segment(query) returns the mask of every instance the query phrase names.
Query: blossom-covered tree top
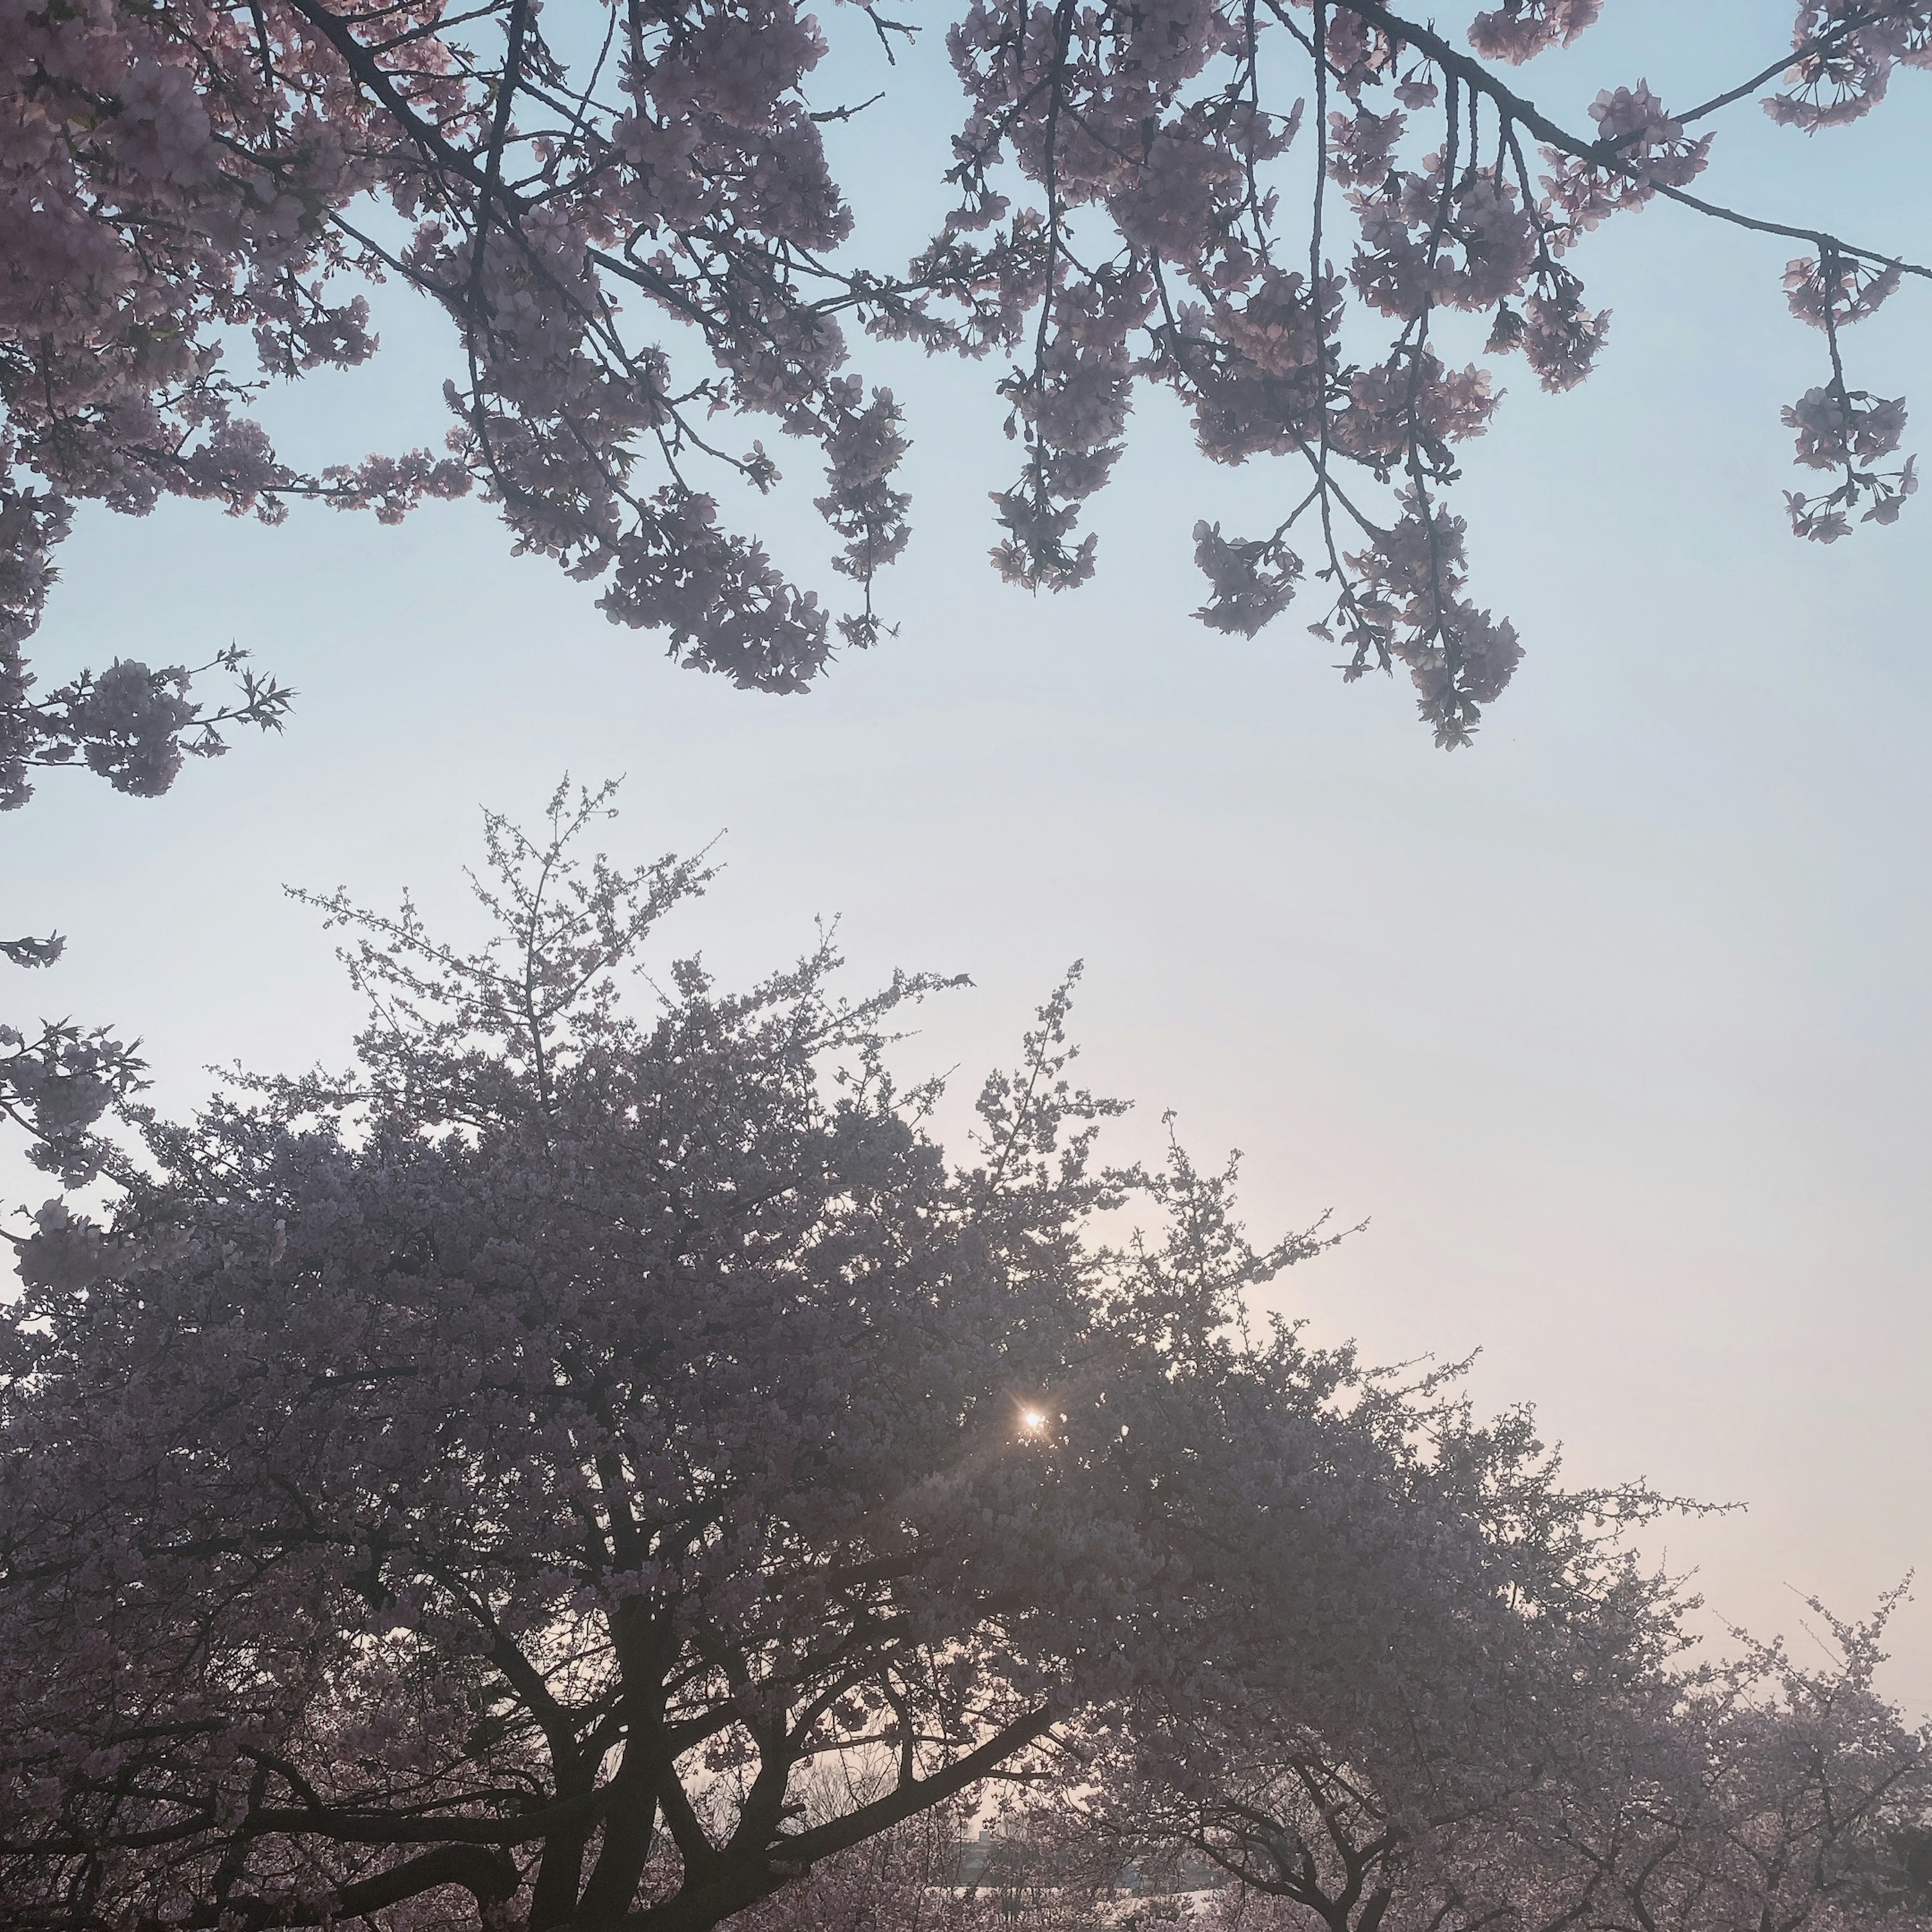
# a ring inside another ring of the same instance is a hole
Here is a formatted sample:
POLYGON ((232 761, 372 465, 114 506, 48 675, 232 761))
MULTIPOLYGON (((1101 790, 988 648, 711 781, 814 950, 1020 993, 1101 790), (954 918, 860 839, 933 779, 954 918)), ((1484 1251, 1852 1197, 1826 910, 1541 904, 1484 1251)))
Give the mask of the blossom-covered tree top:
POLYGON ((198 728, 169 671, 133 665, 37 701, 22 658, 74 502, 139 513, 172 494, 277 520, 301 496, 398 518, 421 499, 482 490, 524 548, 598 583, 613 620, 662 632, 685 662, 766 691, 802 688, 832 648, 832 615, 746 536, 722 527, 706 471, 772 483, 763 423, 815 446, 825 464, 822 512, 856 598, 835 628, 854 647, 879 639, 873 580, 908 541, 901 406, 848 367, 851 332, 994 361, 1022 465, 996 501, 998 571, 1023 586, 1065 589, 1094 568, 1078 514, 1116 460, 1137 382, 1173 388, 1212 460, 1286 456, 1301 471, 1258 536, 1196 530, 1209 626, 1252 634, 1316 580, 1316 628, 1356 674, 1401 662, 1440 740, 1462 742, 1520 656, 1513 628, 1472 601, 1460 522, 1447 506, 1458 446, 1491 419, 1494 358, 1515 352, 1552 389, 1582 379, 1605 337, 1574 270, 1577 243, 1602 220, 1660 197, 1784 242, 1790 307, 1826 335, 1820 381, 1787 411, 1801 461, 1833 481, 1790 502, 1800 534, 1829 542, 1856 518, 1890 522, 1914 487, 1900 403, 1856 387, 1840 334, 1922 268, 1857 236, 1715 205, 1695 191, 1720 110, 1756 96, 1779 122, 1815 132, 1868 112, 1900 68, 1932 62, 1932 8, 1920 0, 1802 0, 1790 44, 1711 100, 1668 103, 1643 81, 1606 88, 1576 127, 1545 114, 1506 71, 1591 26, 1601 0, 1501 0, 1454 35, 1381 0, 975 0, 929 23, 854 8, 892 52, 938 28, 966 99, 928 244, 908 264, 866 254, 863 183, 832 178, 820 124, 858 110, 814 95, 826 30, 794 0, 346 4, 340 0, 82 0, 10 8, 0 26, 0 805, 16 801, 32 764, 84 755, 128 789, 152 788, 198 728), (453 326, 448 447, 386 452, 306 474, 280 460, 252 411, 265 383, 363 362, 375 349, 363 284, 393 277, 436 303, 453 326), (1459 368, 1442 325, 1456 311, 1488 317, 1487 352, 1459 368))
POLYGON ((1226 1432, 1214 1396, 1215 1346, 1238 1292, 1317 1244, 1251 1250, 1227 1216, 1222 1184, 1179 1162, 1157 1181, 1095 1168, 1090 1134, 1108 1108, 1068 1083, 1060 998, 1045 1010, 1020 1072, 986 1084, 979 1157, 954 1168, 922 1127, 931 1093, 896 1088, 884 1064, 891 1016, 938 982, 905 977, 855 1004, 833 997, 826 950, 742 995, 718 992, 694 961, 672 966, 656 1016, 627 1014, 613 975, 701 872, 669 862, 631 874, 568 862, 590 802, 544 848, 491 824, 501 944, 467 958, 436 944, 411 913, 368 921, 351 964, 375 1012, 352 1076, 272 1082, 185 1129, 149 1124, 146 1161, 113 1164, 125 1206, 111 1233, 51 1214, 20 1251, 24 1294, 0 1316, 0 1892, 8 1922, 68 1928, 322 1924, 454 1888, 532 1928, 610 1924, 630 1910, 659 1842, 674 1848, 676 1880, 650 1904, 654 1925, 704 1932, 814 1861, 948 1798, 1024 1751, 1062 1712, 1177 1668, 1171 1640, 1190 1576, 1185 1532, 1145 1500, 1163 1476, 1184 1508, 1188 1460, 1226 1432), (1099 1244, 1089 1222, 1137 1191, 1173 1228, 1127 1256, 1099 1244), (811 1780, 846 1796, 802 1820, 811 1780))

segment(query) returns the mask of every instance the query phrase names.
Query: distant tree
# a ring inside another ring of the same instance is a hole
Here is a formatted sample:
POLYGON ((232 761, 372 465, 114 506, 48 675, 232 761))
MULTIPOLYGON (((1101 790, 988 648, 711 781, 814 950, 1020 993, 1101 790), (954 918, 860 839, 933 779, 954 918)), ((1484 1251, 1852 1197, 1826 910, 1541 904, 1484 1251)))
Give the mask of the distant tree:
POLYGON ((1556 1634, 1527 1598, 1531 1622, 1511 1633, 1494 1612, 1451 1629, 1467 1646, 1460 1668, 1444 1671, 1441 1660, 1391 1659, 1389 1674, 1411 1679, 1398 1702, 1414 1721, 1310 1724, 1292 1697, 1249 1705, 1208 1740, 1191 1738, 1188 1776, 1142 1772, 1108 1791, 1099 1814, 1154 1846, 1186 1847, 1234 1882, 1210 1916, 1216 1932, 1323 1927, 1326 1932, 1798 1932, 1932 1925, 1932 1894, 1913 1864, 1932 1824, 1932 1729, 1912 1724, 1872 1688, 1891 1600, 1866 1624, 1844 1625, 1815 1604, 1837 1652, 1820 1668, 1799 1667, 1780 1647, 1742 1642, 1735 1660, 1664 1670, 1650 1641, 1604 1640, 1628 1613, 1612 1597, 1598 1630, 1556 1634))
MULTIPOLYGON (((826 466, 821 510, 857 598, 837 628, 851 646, 878 640, 872 580, 907 542, 908 502, 893 476, 907 443, 898 404, 847 370, 847 328, 1006 364, 995 386, 1022 453, 1018 477, 997 497, 998 571, 1028 587, 1067 588, 1094 567, 1077 518, 1117 459, 1136 383, 1174 390, 1214 461, 1286 454, 1306 468, 1256 536, 1196 530, 1209 626, 1252 634, 1318 579, 1316 630, 1354 675, 1401 662, 1440 741, 1462 742, 1520 657, 1514 631, 1471 599, 1461 522, 1445 505, 1462 443, 1491 418, 1493 358, 1520 352, 1546 388, 1580 381, 1605 339, 1573 265, 1589 230, 1659 198, 1775 240, 1790 308, 1825 334, 1818 382, 1785 411, 1801 462, 1829 486, 1789 500, 1796 531, 1829 542, 1857 518, 1889 523, 1915 486, 1900 400, 1868 394, 1844 361, 1842 331, 1925 270, 1867 237, 1719 206, 1694 192, 1721 110, 1756 97, 1779 122, 1814 133, 1869 112, 1900 68, 1932 64, 1932 9, 1922 0, 1801 0, 1790 40, 1711 100, 1670 107, 1643 82, 1606 88, 1575 126, 1518 93, 1506 70, 1583 33, 1601 0, 1498 0, 1453 35, 1382 0, 1175 0, 1150 11, 1047 0, 978 0, 943 22, 965 105, 926 246, 906 266, 869 258, 820 134, 868 104, 808 93, 829 44, 796 0, 612 1, 540 11, 536 1, 104 0, 85 6, 11 9, 0 28, 0 390, 7 416, 0 452, 0 803, 11 802, 46 729, 22 658, 73 503, 92 499, 137 514, 172 494, 277 520, 297 497, 398 518, 418 500, 482 489, 526 549, 598 582, 614 620, 664 632, 685 662, 769 691, 802 688, 829 656, 830 614, 718 518, 706 465, 766 488, 778 472, 747 417, 815 445, 826 466), (388 452, 305 473, 280 460, 252 411, 266 383, 364 362, 376 346, 364 289, 392 277, 426 294, 454 325, 448 448, 388 452), (1487 318, 1486 350, 1467 355, 1457 314, 1487 318)), ((76 704, 174 746, 172 673, 116 664, 76 704)), ((858 28, 902 51, 920 28, 866 4, 858 28)))

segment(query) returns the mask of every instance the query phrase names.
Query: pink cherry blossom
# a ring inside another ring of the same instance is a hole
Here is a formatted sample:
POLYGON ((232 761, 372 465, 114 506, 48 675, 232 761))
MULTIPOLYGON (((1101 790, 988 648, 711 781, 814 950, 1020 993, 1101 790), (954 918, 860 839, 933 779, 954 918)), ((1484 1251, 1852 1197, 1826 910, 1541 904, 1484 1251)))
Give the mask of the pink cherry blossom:
MULTIPOLYGON (((965 102, 932 240, 904 266, 876 262, 822 142, 838 36, 791 0, 719 0, 672 14, 606 8, 601 32, 554 38, 535 0, 496 0, 460 14, 429 0, 370 15, 323 0, 268 0, 240 14, 199 0, 92 0, 77 10, 0 22, 0 88, 13 106, 0 146, 0 339, 32 377, 10 385, 0 470, 0 606, 8 616, 0 796, 17 801, 38 743, 21 658, 72 504, 94 500, 134 514, 178 494, 275 521, 302 497, 395 520, 421 501, 481 490, 517 544, 594 582, 614 622, 661 632, 682 663, 776 692, 805 689, 832 653, 886 637, 874 580, 905 548, 914 506, 892 478, 917 424, 847 366, 867 336, 1010 362, 993 380, 1020 448, 1019 474, 994 495, 995 567, 1020 586, 1071 587, 1097 567, 1084 508, 1114 468, 1142 380, 1178 390, 1210 459, 1306 464, 1326 532, 1318 570, 1359 607, 1372 586, 1342 584, 1356 542, 1400 519, 1377 490, 1450 488, 1443 443, 1475 432, 1500 390, 1430 376, 1431 317, 1448 308, 1490 312, 1494 352, 1520 347, 1548 388, 1582 380, 1604 334, 1566 260, 1595 226, 1661 196, 1684 197, 1709 152, 1711 104, 1673 110, 1642 81, 1600 90, 1585 127, 1565 130, 1492 70, 1580 37, 1599 0, 1511 0, 1474 15, 1467 52, 1380 0, 1308 0, 1251 13, 1222 0, 1166 0, 1121 14, 1021 0, 962 4, 944 39, 965 102), (264 386, 364 364, 378 350, 364 287, 399 277, 448 316, 453 341, 446 448, 344 453, 309 475, 285 464, 254 415, 264 386), (712 473, 776 486, 770 427, 822 452, 833 570, 854 594, 825 604, 752 533, 724 528, 712 473), (1363 370, 1412 373, 1409 400, 1360 417, 1363 370), (1293 287, 1323 287, 1318 336, 1289 324, 1293 287), (1329 313, 1336 262, 1375 317, 1329 313)), ((1932 60, 1932 9, 1804 0, 1779 115, 1814 128, 1868 109, 1894 68, 1932 60)), ((1891 292, 1905 266, 1820 232, 1790 298, 1807 319, 1853 320, 1891 292)), ((151 686, 134 751, 103 766, 115 782, 157 790, 208 715, 184 688, 151 686)), ((902 46, 911 28, 864 8, 859 28, 902 46)), ((1475 729, 1481 706, 1460 689, 1451 743, 1475 729)))
POLYGON ((1603 0, 1505 0, 1499 8, 1478 13, 1470 25, 1470 41, 1481 54, 1518 64, 1553 45, 1568 45, 1598 20, 1603 0))

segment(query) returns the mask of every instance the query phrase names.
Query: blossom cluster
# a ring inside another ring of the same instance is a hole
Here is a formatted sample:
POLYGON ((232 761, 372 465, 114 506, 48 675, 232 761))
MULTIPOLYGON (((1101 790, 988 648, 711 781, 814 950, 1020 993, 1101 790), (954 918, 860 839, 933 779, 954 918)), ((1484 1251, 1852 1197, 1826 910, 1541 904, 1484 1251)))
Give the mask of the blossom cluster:
MULTIPOLYGON (((1286 455, 1307 465, 1306 487, 1273 532, 1231 541, 1202 526, 1196 554, 1213 593, 1198 614, 1211 627, 1250 634, 1288 606, 1298 582, 1322 584, 1332 602, 1316 634, 1348 640, 1348 671, 1403 662, 1440 742, 1463 742, 1521 655, 1511 627, 1478 611, 1466 597, 1461 527, 1438 501, 1459 476, 1455 446, 1483 432, 1501 397, 1490 368, 1445 359, 1438 318, 1454 310, 1489 315, 1488 356, 1520 352, 1544 388, 1560 391, 1585 378, 1606 340, 1608 315, 1589 308, 1569 256, 1591 230, 1664 194, 1687 200, 1713 140, 1677 116, 1644 81, 1600 92, 1586 133, 1564 130, 1426 24, 1366 0, 1309 0, 1268 13, 1198 0, 1126 13, 1027 0, 976 0, 948 39, 971 110, 956 144, 961 223, 1011 204, 1015 178, 1032 189, 1047 257, 1031 358, 1000 383, 1026 455, 1019 481, 997 496, 1000 574, 1030 588, 1076 585, 1096 568, 1094 538, 1078 533, 1082 508, 1118 457, 1137 376, 1168 386, 1188 404, 1202 452, 1220 464, 1286 455), (1263 79, 1298 58, 1312 63, 1316 112, 1272 103, 1263 79), (1305 516, 1317 527, 1311 571, 1286 542, 1305 516), (1382 346, 1364 352, 1357 332, 1372 317, 1389 326, 1382 346), (1540 146, 1544 169, 1534 179, 1525 145, 1540 146)), ((1829 38, 1833 57, 1918 61, 1932 10, 1891 0, 1883 7, 1805 10, 1796 74, 1829 38)), ((1574 39, 1597 18, 1599 0, 1511 0, 1476 16, 1468 38, 1483 59, 1513 64, 1574 39)), ((1898 268, 1821 237, 1842 321, 1867 312, 1898 283, 1898 268)), ((1910 466, 1888 481, 1875 517, 1894 516, 1911 488, 1910 466)), ((1800 314, 1824 297, 1792 291, 1800 314)))
MULTIPOLYGON (((144 1065, 133 1048, 98 1029, 85 1031, 65 1022, 48 1022, 31 1037, 12 1026, 0 1024, 0 1113, 28 1135, 29 1159, 70 1188, 92 1180, 101 1169, 105 1149, 92 1131, 110 1108, 139 1089, 144 1065)), ((59 956, 60 940, 10 941, 8 950, 17 963, 43 964, 59 956)))
POLYGON ((1862 118, 1883 99, 1897 68, 1932 68, 1932 11, 1916 0, 1801 0, 1793 35, 1797 57, 1786 76, 1786 87, 1765 101, 1766 110, 1779 123, 1810 131, 1862 118))
MULTIPOLYGON (((579 575, 610 577, 614 616, 667 629, 690 660, 765 688, 794 688, 824 662, 826 614, 770 570, 756 543, 715 534, 715 506, 684 474, 705 452, 704 411, 761 412, 828 447, 832 514, 862 580, 902 543, 902 510, 880 482, 897 449, 866 424, 881 408, 835 374, 845 350, 834 308, 801 297, 788 259, 836 248, 850 226, 798 87, 824 50, 815 24, 787 4, 630 15, 610 105, 588 73, 572 91, 533 6, 485 8, 500 45, 492 70, 436 0, 377 10, 273 0, 261 8, 104 1, 46 14, 14 8, 0 24, 0 250, 10 266, 0 299, 7 437, 0 463, 9 674, 44 602, 48 553, 82 500, 139 514, 166 494, 203 497, 274 522, 301 496, 395 520, 419 502, 482 488, 500 504, 520 546, 553 554, 579 575), (364 363, 378 346, 359 283, 398 274, 445 307, 460 329, 467 380, 452 387, 448 448, 382 452, 304 474, 280 460, 253 410, 268 383, 364 363), (718 372, 676 398, 663 355, 617 332, 619 294, 696 335, 718 372), (663 464, 662 486, 635 487, 638 464, 663 464)), ((108 771, 125 789, 159 790, 181 748, 165 674, 142 691, 139 747, 108 771)), ((133 674, 90 698, 126 713, 133 674)), ((0 774, 17 772, 19 746, 0 744, 0 774)), ((757 457, 732 466, 760 481, 757 457)))
MULTIPOLYGON (((813 105, 828 30, 795 0, 685 0, 646 9, 600 0, 585 31, 555 33, 534 1, 328 0, 89 0, 0 20, 0 675, 16 685, 70 505, 91 500, 136 514, 172 494, 275 520, 304 496, 394 520, 421 502, 481 490, 525 549, 598 584, 614 621, 661 632, 683 662, 761 690, 802 689, 833 652, 880 638, 872 580, 906 545, 910 506, 894 478, 909 440, 898 401, 847 368, 855 332, 950 354, 1011 358, 997 380, 1020 472, 994 498, 995 568, 1028 589, 1072 587, 1096 568, 1084 508, 1116 464, 1139 383, 1176 390, 1210 460, 1286 456, 1310 475, 1265 548, 1305 514, 1321 527, 1303 583, 1321 585, 1340 623, 1377 592, 1351 559, 1402 548, 1405 496, 1426 522, 1500 397, 1493 370, 1443 351, 1450 313, 1488 316, 1487 357, 1518 352, 1546 388, 1580 381, 1606 339, 1570 258, 1603 220, 1669 196, 1724 218, 1692 192, 1713 138, 1695 124, 1750 86, 1696 109, 1673 108, 1643 82, 1603 89, 1580 129, 1553 123, 1499 74, 1589 28, 1600 0, 1508 0, 1476 12, 1464 49, 1380 0, 1156 0, 1126 10, 1060 0, 966 0, 944 37, 966 102, 938 232, 902 269, 868 262, 820 130, 860 109, 813 105), (254 408, 266 384, 364 364, 376 350, 366 286, 400 278, 448 316, 458 348, 446 448, 383 452, 299 472, 278 455, 254 408), (718 423, 776 427, 822 453, 833 574, 855 587, 855 608, 837 614, 722 517, 719 476, 768 489, 780 470, 763 440, 720 436, 718 423)), ((1867 112, 1898 68, 1932 63, 1932 8, 1919 0, 1803 0, 1790 68, 1766 103, 1778 118, 1813 129, 1867 112)), ((1870 311, 1910 266, 1820 233, 1792 304, 1834 327, 1870 311)), ((1497 677, 1470 671, 1432 614, 1412 645, 1422 711, 1445 743, 1467 738, 1497 677)), ((107 774, 137 790, 164 782, 178 691, 151 680, 132 720, 133 674, 103 698, 130 743, 107 774)), ((890 50, 911 26, 858 9, 890 50)), ((1883 521, 1905 498, 1902 471, 1885 484, 1883 521)))

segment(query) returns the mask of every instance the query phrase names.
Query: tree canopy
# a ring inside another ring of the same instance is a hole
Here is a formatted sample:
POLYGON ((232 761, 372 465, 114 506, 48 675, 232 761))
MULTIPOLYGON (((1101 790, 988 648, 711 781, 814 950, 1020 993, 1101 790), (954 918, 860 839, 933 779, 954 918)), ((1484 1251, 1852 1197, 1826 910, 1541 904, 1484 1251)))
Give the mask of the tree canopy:
POLYGON ((1314 587, 1313 628, 1351 675, 1402 665, 1439 741, 1464 742, 1520 658, 1514 628, 1474 601, 1451 490, 1460 445, 1491 420, 1498 358, 1519 353, 1546 388, 1582 380, 1606 337, 1576 267, 1591 230, 1658 200, 1766 236, 1792 313, 1822 332, 1817 382, 1784 411, 1817 490, 1790 495, 1793 529, 1821 542, 1897 514, 1915 486, 1900 401, 1859 387, 1841 335, 1923 268, 1883 244, 1700 194, 1718 116, 1750 100, 1807 134, 1852 122, 1880 104, 1898 70, 1932 63, 1932 11, 1919 0, 1801 0, 1790 38, 1710 100, 1667 103, 1644 83, 1606 86, 1574 126, 1551 118, 1510 71, 1591 27, 1601 0, 1502 0, 1452 34, 1380 0, 1172 0, 1156 8, 982 0, 930 23, 857 4, 822 22, 790 0, 624 0, 541 11, 536 1, 96 1, 10 14, 0 32, 0 253, 13 267, 0 299, 0 806, 19 802, 34 765, 83 758, 124 790, 154 790, 214 724, 278 715, 274 687, 251 684, 218 713, 188 698, 184 669, 127 662, 37 699, 24 658, 75 503, 140 513, 173 494, 278 520, 299 497, 397 519, 422 500, 482 490, 523 548, 597 584, 613 620, 663 632, 684 662, 770 692, 805 688, 833 649, 879 640, 873 581, 908 541, 902 405, 850 367, 852 333, 993 362, 988 386, 1020 446, 1018 474, 995 498, 995 566, 1017 585, 1061 590, 1090 576, 1096 551, 1078 519, 1116 461, 1138 386, 1174 391, 1213 461, 1286 457, 1298 472, 1244 536, 1196 529, 1206 624, 1251 634, 1314 587), (254 410, 266 386, 374 353, 367 286, 392 278, 422 292, 452 325, 447 448, 383 451, 303 472, 279 458, 254 410), (937 28, 964 98, 927 244, 909 262, 878 259, 860 184, 832 178, 821 128, 854 116, 830 40, 854 31, 902 53, 937 28), (748 535, 726 530, 710 476, 770 487, 779 470, 754 426, 811 444, 824 464, 821 512, 854 601, 837 620, 748 535))
POLYGON ((566 862, 590 802, 543 847, 491 822, 502 946, 464 959, 430 940, 412 914, 370 922, 352 964, 376 1012, 351 1078, 274 1081, 185 1129, 150 1123, 145 1164, 114 1166, 128 1199, 116 1231, 46 1223, 21 1250, 26 1297, 8 1312, 0 1542, 0 1888, 46 1924, 319 1924, 457 1882, 487 1903, 520 1893, 531 1926, 610 1922, 628 1911, 660 1830, 675 1844, 682 1875, 652 1922, 701 1932, 815 1859, 955 1794, 1044 1735, 1056 1714, 1184 1665, 1173 1643, 1189 1571, 1187 1532, 1162 1506, 1238 1452, 1210 1396, 1230 1298, 1315 1244, 1252 1250, 1226 1216, 1222 1185, 1179 1160, 1158 1179, 1095 1170, 1088 1145, 1105 1106, 1067 1083, 1059 1000, 1045 1010, 1021 1070, 986 1083, 979 1159, 954 1168, 920 1126, 930 1091, 896 1088, 884 1063, 890 1018, 936 982, 907 978, 854 1005, 832 998, 826 949, 742 995, 718 994, 694 961, 675 966, 655 1021, 626 1017, 610 976, 701 872, 670 861, 632 874, 566 862), (882 1753, 896 1771, 882 1793, 796 1829, 800 1778, 882 1753), (1089 1222, 1136 1192, 1159 1204, 1170 1234, 1122 1252, 1095 1243, 1089 1222))

